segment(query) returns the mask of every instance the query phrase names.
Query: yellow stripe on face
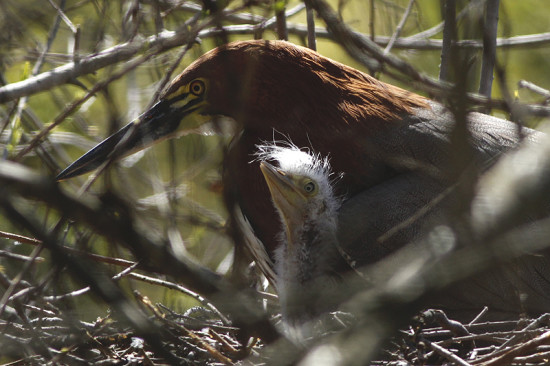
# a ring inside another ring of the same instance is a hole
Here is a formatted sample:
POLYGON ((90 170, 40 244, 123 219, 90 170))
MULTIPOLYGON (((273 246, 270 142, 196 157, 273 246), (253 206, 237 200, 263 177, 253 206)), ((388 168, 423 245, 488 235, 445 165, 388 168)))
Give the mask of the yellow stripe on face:
POLYGON ((179 96, 183 94, 188 92, 189 85, 184 85, 182 86, 173 92, 167 95, 166 95, 164 99, 169 100, 170 100, 179 96))
POLYGON ((180 100, 176 102, 170 104, 172 108, 182 108, 186 106, 189 102, 190 101, 186 98, 181 100, 180 100))

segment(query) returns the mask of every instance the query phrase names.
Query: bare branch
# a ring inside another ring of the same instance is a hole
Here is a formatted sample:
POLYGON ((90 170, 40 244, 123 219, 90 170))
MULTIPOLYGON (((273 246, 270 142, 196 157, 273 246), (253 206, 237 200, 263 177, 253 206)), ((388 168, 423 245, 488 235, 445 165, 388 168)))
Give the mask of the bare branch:
POLYGON ((484 42, 483 52, 482 67, 481 72, 479 93, 487 97, 491 98, 491 93, 493 77, 493 70, 496 60, 496 53, 497 33, 499 6, 500 0, 487 0, 486 5, 486 15, 483 30, 483 44, 484 42))
POLYGON ((440 67, 439 80, 444 81, 450 81, 450 75, 449 75, 451 64, 453 49, 454 45, 457 40, 456 27, 456 0, 446 0, 444 3, 444 17, 443 42, 442 46, 440 67))
POLYGON ((315 22, 313 10, 307 6, 306 10, 307 24, 307 28, 308 32, 307 33, 308 47, 313 50, 317 50, 316 41, 315 22))
POLYGON ((415 0, 410 0, 408 5, 402 17, 402 18, 397 26, 384 51, 385 54, 389 53, 393 46, 396 40, 399 36, 406 21, 412 9, 412 7, 415 2, 415 0))

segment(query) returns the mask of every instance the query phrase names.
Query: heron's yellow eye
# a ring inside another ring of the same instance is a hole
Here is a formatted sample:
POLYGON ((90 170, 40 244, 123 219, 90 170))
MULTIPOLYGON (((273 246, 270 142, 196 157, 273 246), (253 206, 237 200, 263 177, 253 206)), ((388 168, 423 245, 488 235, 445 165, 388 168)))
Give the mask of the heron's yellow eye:
POLYGON ((205 90, 205 83, 201 80, 197 80, 199 79, 195 80, 190 83, 189 90, 192 94, 196 96, 200 96, 204 94, 205 90))
POLYGON ((315 192, 317 187, 316 188, 316 184, 312 181, 310 181, 306 183, 303 188, 306 193, 311 194, 315 192))

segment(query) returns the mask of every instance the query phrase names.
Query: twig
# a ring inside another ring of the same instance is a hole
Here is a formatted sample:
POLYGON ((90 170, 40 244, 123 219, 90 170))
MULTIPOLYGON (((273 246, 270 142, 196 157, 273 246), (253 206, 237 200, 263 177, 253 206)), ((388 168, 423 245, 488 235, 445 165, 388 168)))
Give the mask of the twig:
POLYGON ((409 0, 409 3, 403 15, 387 45, 383 52, 385 54, 389 53, 393 46, 396 40, 399 36, 400 35, 406 21, 409 16, 412 9, 412 7, 415 2, 415 0, 409 0))
POLYGON ((41 263, 45 261, 46 260, 42 257, 37 257, 27 256, 15 253, 9 252, 4 250, 0 250, 0 257, 2 257, 12 259, 19 261, 25 262, 29 261, 33 261, 37 263, 41 263))
POLYGON ((491 97, 491 93, 493 78, 493 70, 496 60, 496 46, 499 6, 500 0, 486 0, 486 15, 483 30, 483 54, 480 81, 479 93, 489 98, 491 97))
POLYGON ((77 32, 77 28, 70 20, 60 7, 57 6, 52 0, 48 0, 51 6, 56 10, 58 14, 64 22, 75 35, 77 32))
POLYGON ((284 1, 274 1, 275 6, 276 22, 277 26, 276 27, 278 38, 279 39, 284 40, 288 40, 288 33, 286 24, 286 20, 285 7, 280 8, 276 8, 278 7, 285 3, 284 1))
POLYGON ((309 48, 313 50, 317 50, 316 39, 315 25, 315 21, 313 9, 310 8, 306 6, 306 10, 307 30, 307 44, 309 48))
MULTIPOLYGON (((426 39, 434 36, 440 33, 444 30, 444 26, 445 22, 444 21, 428 29, 408 37, 404 39, 412 40, 413 39, 426 39)), ((468 14, 469 11, 477 6, 476 2, 469 2, 459 13, 456 17, 456 21, 461 19, 468 14)))
POLYGON ((522 80, 518 81, 518 88, 524 88, 541 95, 547 99, 549 99, 550 97, 550 91, 539 86, 531 82, 525 80, 522 80))
MULTIPOLYGON (((140 269, 158 271, 175 277, 190 289, 212 299, 217 308, 231 316, 236 325, 256 332, 266 344, 281 338, 263 311, 248 292, 238 290, 222 279, 218 274, 183 257, 176 257, 169 250, 166 242, 156 242, 136 230, 130 218, 104 215, 112 208, 93 201, 85 204, 64 193, 55 183, 11 162, 0 161, 0 205, 6 212, 10 219, 28 229, 31 234, 44 240, 44 244, 56 256, 87 285, 93 283, 96 287, 95 292, 107 302, 116 304, 118 311, 123 311, 124 300, 119 299, 122 294, 104 274, 91 271, 76 256, 69 259, 66 253, 51 236, 45 233, 13 207, 9 198, 17 196, 37 199, 62 212, 64 217, 70 217, 88 226, 114 242, 119 243, 132 251, 140 260, 140 269)), ((133 319, 129 319, 139 330, 146 324, 137 324, 133 319)), ((128 318, 130 314, 124 316, 128 318)))
POLYGON ((139 300, 155 315, 157 319, 175 328, 180 330, 194 342, 198 346, 204 349, 217 360, 222 363, 228 365, 233 365, 233 363, 230 359, 223 355, 217 350, 211 346, 193 332, 182 325, 171 321, 167 319, 161 311, 145 296, 141 295, 138 291, 134 291, 134 293, 139 300))
POLYGON ((550 331, 547 332, 532 340, 526 342, 508 351, 502 355, 482 364, 484 366, 488 366, 509 365, 510 363, 515 357, 523 355, 526 352, 536 348, 541 345, 548 344, 550 341, 550 331))
POLYGON ((370 0, 370 12, 369 23, 370 37, 374 42, 375 36, 375 0, 370 0))
POLYGON ((144 55, 130 63, 127 63, 123 69, 111 75, 106 79, 95 84, 93 88, 87 92, 85 96, 78 98, 71 103, 56 117, 54 121, 36 135, 28 144, 25 149, 18 153, 13 160, 18 161, 23 158, 26 154, 34 149, 40 142, 44 138, 48 135, 51 130, 52 130, 78 109, 82 104, 92 97, 100 90, 101 90, 107 86, 112 82, 122 77, 132 70, 133 70, 157 54, 158 50, 157 48, 152 48, 150 52, 144 55))
POLYGON ((8 302, 13 294, 13 293, 22 280, 23 276, 31 267, 31 266, 42 250, 44 245, 39 245, 34 248, 30 256, 32 260, 26 261, 23 267, 18 273, 14 279, 10 281, 10 285, 5 291, 0 300, 0 316, 5 310, 8 302))
MULTIPOLYGON (((135 262, 119 258, 109 257, 83 251, 69 247, 63 245, 62 249, 69 253, 77 255, 83 255, 95 261, 110 264, 127 267, 133 266, 135 262)), ((0 231, 0 237, 11 239, 22 243, 34 245, 38 245, 42 244, 42 241, 24 236, 16 234, 4 232, 0 231)))
POLYGON ((478 322, 489 310, 489 309, 486 305, 482 310, 468 325, 472 325, 478 323, 478 322))
MULTIPOLYGON (((548 323, 548 322, 550 318, 550 314, 547 313, 542 315, 538 318, 534 320, 530 323, 524 328, 523 327, 522 332, 526 332, 534 329, 542 324, 548 323)), ((519 336, 517 335, 509 339, 498 348, 501 349, 505 349, 505 348, 513 345, 518 343, 523 337, 520 336, 522 335, 520 332, 519 336)))
POLYGON ((472 366, 472 365, 456 355, 445 349, 435 343, 431 342, 429 342, 429 347, 437 353, 451 361, 459 365, 464 366, 472 366))
POLYGON ((164 51, 189 42, 195 39, 196 34, 204 28, 210 25, 209 21, 205 21, 201 26, 189 31, 188 30, 177 32, 164 32, 160 34, 143 39, 138 39, 109 48, 95 55, 84 57, 77 63, 72 62, 62 66, 22 81, 6 85, 0 89, 0 104, 26 95, 30 95, 41 91, 48 90, 56 86, 69 83, 79 76, 91 73, 110 65, 125 61, 135 56, 136 53, 145 49, 155 49, 156 53, 164 51))
POLYGON ((206 299, 198 294, 184 287, 171 282, 151 277, 136 273, 132 273, 127 276, 144 282, 158 285, 174 290, 181 292, 195 299, 215 313, 220 319, 224 325, 229 325, 231 322, 213 305, 206 299))
MULTIPOLYGON (((418 71, 410 64, 391 54, 384 55, 379 46, 369 39, 362 36, 354 32, 345 24, 338 19, 338 17, 329 5, 323 0, 306 0, 317 12, 323 19, 334 36, 348 52, 353 57, 367 68, 377 70, 382 68, 382 64, 386 64, 399 71, 402 76, 393 74, 384 69, 385 72, 400 80, 404 80, 413 81, 418 88, 431 93, 437 93, 443 97, 451 95, 455 92, 454 86, 448 83, 438 81, 418 71)), ((509 103, 502 101, 489 100, 485 97, 477 94, 469 93, 466 96, 467 102, 509 110, 509 103)), ((520 114, 543 115, 550 115, 550 108, 534 105, 514 105, 515 112, 520 114)))
POLYGON ((456 0, 448 0, 444 2, 444 18, 443 41, 441 57, 439 80, 444 81, 449 81, 450 75, 449 75, 451 63, 453 44, 457 40, 456 29, 456 0))
MULTIPOLYGON (((79 296, 88 292, 91 289, 88 285, 87 287, 77 290, 62 295, 46 296, 43 298, 47 301, 59 301, 68 298, 79 296)), ((135 264, 126 268, 111 278, 114 280, 118 280, 124 276, 128 275, 132 271, 137 267, 138 263, 135 264)))
POLYGON ((1 237, 14 240, 18 242, 30 244, 34 245, 38 245, 42 243, 43 242, 37 239, 33 238, 32 238, 17 234, 0 231, 0 237, 1 237))

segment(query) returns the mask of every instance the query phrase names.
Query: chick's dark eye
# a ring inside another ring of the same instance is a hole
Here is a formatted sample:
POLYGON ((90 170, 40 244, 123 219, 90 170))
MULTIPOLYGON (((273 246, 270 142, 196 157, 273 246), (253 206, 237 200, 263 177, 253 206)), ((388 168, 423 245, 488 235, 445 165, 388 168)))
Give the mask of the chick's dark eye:
POLYGON ((203 81, 199 80, 194 80, 190 85, 190 92, 195 95, 197 96, 201 96, 204 93, 205 89, 205 85, 203 81))
POLYGON ((316 187, 314 182, 309 182, 305 184, 304 189, 306 193, 310 193, 314 192, 316 187))

